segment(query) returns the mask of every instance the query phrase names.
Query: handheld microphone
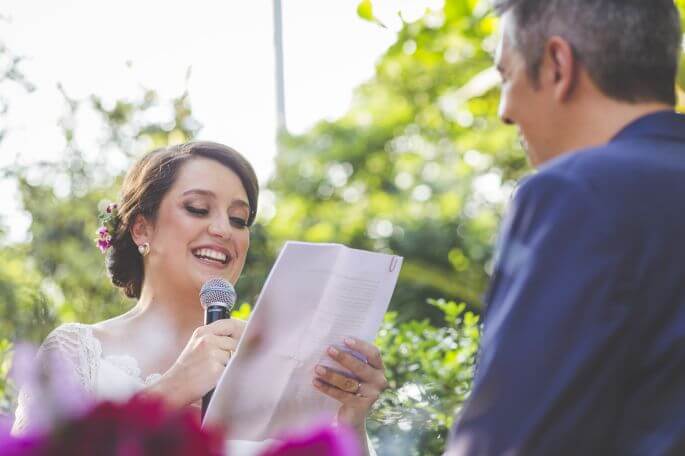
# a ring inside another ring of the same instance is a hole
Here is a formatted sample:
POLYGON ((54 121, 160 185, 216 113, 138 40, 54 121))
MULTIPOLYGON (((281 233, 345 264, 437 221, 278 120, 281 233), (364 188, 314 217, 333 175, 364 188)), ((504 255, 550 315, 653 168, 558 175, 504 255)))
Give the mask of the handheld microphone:
MULTIPOLYGON (((231 283, 224 279, 220 278, 214 278, 205 282, 201 288, 200 293, 200 301, 202 306, 205 310, 205 326, 213 322, 222 319, 230 319, 231 310, 234 306, 237 295, 231 283)), ((202 400, 201 419, 204 419, 205 414, 213 393, 214 388, 204 395, 202 400)))

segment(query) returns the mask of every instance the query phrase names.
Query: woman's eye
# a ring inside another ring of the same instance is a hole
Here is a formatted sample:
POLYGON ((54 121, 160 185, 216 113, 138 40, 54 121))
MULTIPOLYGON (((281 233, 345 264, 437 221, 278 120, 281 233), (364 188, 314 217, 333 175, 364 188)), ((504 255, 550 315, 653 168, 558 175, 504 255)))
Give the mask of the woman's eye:
POLYGON ((239 217, 229 217, 230 221, 233 226, 240 228, 245 228, 249 225, 247 225, 247 221, 239 217))
POLYGON ((186 209, 186 210, 192 214, 197 215, 206 215, 208 214, 208 210, 201 208, 194 207, 187 204, 186 209))

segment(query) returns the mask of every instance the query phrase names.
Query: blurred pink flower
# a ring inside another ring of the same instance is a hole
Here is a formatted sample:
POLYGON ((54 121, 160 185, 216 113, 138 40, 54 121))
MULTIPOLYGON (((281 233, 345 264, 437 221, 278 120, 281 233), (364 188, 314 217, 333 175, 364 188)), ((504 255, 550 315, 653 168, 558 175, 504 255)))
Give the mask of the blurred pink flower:
POLYGON ((0 453, 4 456, 15 456, 38 455, 45 444, 45 438, 39 435, 35 434, 18 437, 13 437, 8 434, 4 435, 0 435, 0 453))
POLYGON ((0 454, 22 456, 64 455, 149 456, 161 455, 178 456, 221 456, 223 448, 223 435, 217 431, 202 429, 198 417, 189 409, 175 410, 168 410, 160 399, 135 396, 126 403, 101 402, 85 414, 75 418, 66 419, 47 432, 33 434, 25 437, 0 439, 0 454))
POLYGON ((280 442, 267 450, 260 456, 361 456, 359 441, 356 433, 347 427, 333 427, 329 425, 313 428, 305 433, 288 436, 280 442))
POLYGON ((29 419, 31 430, 42 430, 50 428, 57 422, 83 414, 90 408, 92 402, 86 392, 78 381, 75 372, 75 366, 66 358, 60 355, 58 351, 37 351, 35 347, 30 344, 19 343, 14 347, 10 377, 21 391, 24 400, 25 414, 29 419))

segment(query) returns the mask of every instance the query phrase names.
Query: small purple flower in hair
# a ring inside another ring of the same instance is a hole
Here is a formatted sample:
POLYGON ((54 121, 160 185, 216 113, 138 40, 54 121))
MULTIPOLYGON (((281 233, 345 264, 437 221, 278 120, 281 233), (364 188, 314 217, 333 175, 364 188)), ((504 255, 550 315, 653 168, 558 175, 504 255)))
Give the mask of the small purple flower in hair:
POLYGON ((103 253, 111 247, 111 236, 110 236, 107 228, 103 226, 98 229, 98 233, 99 237, 96 241, 96 245, 100 250, 103 253))
POLYGON ((105 253, 111 246, 111 242, 107 240, 103 239, 99 239, 98 241, 97 239, 97 247, 100 249, 101 253, 105 253))
POLYGON ((97 231, 98 236, 95 240, 96 245, 103 254, 112 246, 112 235, 116 230, 118 213, 118 205, 115 203, 108 203, 103 212, 101 212, 99 217, 102 224, 97 231))

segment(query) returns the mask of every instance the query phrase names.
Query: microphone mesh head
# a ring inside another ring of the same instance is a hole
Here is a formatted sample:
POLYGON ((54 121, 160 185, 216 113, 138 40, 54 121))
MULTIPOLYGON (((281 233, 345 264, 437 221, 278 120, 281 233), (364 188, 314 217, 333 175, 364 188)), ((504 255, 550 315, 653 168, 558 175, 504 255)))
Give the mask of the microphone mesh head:
POLYGON ((211 304, 215 304, 217 303, 225 305, 229 311, 233 309, 237 296, 233 286, 229 281, 221 278, 214 278, 205 282, 202 287, 200 293, 200 300, 201 304, 205 309, 211 304))

